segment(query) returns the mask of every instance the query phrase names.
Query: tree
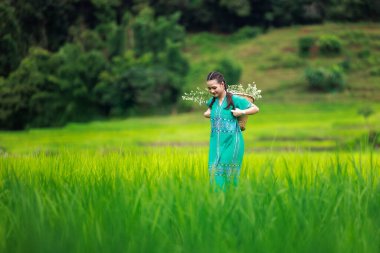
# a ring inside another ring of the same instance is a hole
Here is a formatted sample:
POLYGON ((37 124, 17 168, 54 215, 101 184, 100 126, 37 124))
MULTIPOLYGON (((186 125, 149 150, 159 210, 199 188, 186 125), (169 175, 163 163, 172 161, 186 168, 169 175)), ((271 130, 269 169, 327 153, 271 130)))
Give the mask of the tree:
POLYGON ((5 2, 0 2, 0 59, 0 76, 8 76, 9 73, 16 68, 21 60, 22 54, 23 46, 20 39, 20 33, 21 33, 19 24, 15 14, 15 10, 8 2, 4 1, 5 2))
MULTIPOLYGON (((52 78, 45 73, 50 73, 54 69, 54 65, 50 64, 49 59, 51 55, 48 51, 38 48, 32 48, 28 57, 24 59, 16 70, 10 74, 9 78, 4 81, 0 88, 0 127, 8 129, 22 129, 36 119, 36 113, 40 108, 37 104, 33 104, 39 99, 46 98, 46 93, 55 93, 57 87, 52 78)), ((53 96, 49 96, 52 100, 50 101, 54 102, 53 96)))
POLYGON ((168 17, 155 17, 153 10, 149 8, 145 8, 134 18, 129 18, 127 23, 124 23, 124 31, 131 32, 128 28, 132 29, 132 34, 126 34, 129 47, 122 56, 114 56, 109 70, 105 71, 101 74, 100 81, 97 85, 96 90, 102 104, 111 115, 122 115, 134 111, 144 111, 153 109, 161 106, 174 104, 177 100, 182 89, 181 84, 183 83, 189 67, 186 59, 182 56, 181 47, 184 37, 184 29, 176 23, 179 18, 179 14, 174 14, 168 17))

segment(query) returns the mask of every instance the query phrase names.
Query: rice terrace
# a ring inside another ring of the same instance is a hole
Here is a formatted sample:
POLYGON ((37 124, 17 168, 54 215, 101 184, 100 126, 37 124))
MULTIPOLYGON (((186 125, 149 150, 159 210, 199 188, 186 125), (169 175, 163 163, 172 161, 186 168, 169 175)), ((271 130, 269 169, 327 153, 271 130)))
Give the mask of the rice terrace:
MULTIPOLYGON (((184 33, 181 46, 176 48, 179 31, 164 35, 173 40, 166 49, 155 50, 161 45, 148 42, 149 50, 130 42, 128 35, 122 42, 126 45, 118 51, 116 39, 106 37, 141 25, 144 29, 164 32, 180 18, 154 19, 150 10, 140 11, 107 26, 93 25, 89 17, 83 19, 85 27, 70 30, 71 42, 56 48, 43 47, 31 49, 18 64, 0 77, 0 252, 264 252, 361 252, 380 253, 380 28, 378 20, 352 23, 326 22, 316 24, 274 25, 264 31, 246 28, 225 32, 226 25, 212 32, 199 31, 199 25, 188 16, 181 17, 189 32, 184 33), (262 91, 263 98, 254 102, 260 109, 259 113, 249 116, 243 136, 245 145, 244 157, 237 185, 218 191, 211 185, 208 167, 210 120, 202 116, 207 107, 181 100, 181 94, 205 85, 207 72, 222 68, 226 76, 238 76, 234 83, 245 84, 255 82, 262 91), (187 63, 186 71, 177 75, 174 71, 187 63), (323 46, 326 41, 338 47, 331 46, 324 55, 323 46), (174 95, 176 103, 167 103, 174 95), (89 74, 98 67, 97 75, 89 74), (170 56, 177 60, 173 66, 170 56), (132 86, 121 86, 129 81, 132 86), (92 88, 87 83, 96 82, 92 88)), ((100 3, 95 9, 102 12, 93 20, 106 20, 113 9, 103 10, 100 3)), ((0 11, 7 10, 4 6, 12 3, 0 4, 0 11)), ((164 13, 157 4, 155 12, 164 13)))

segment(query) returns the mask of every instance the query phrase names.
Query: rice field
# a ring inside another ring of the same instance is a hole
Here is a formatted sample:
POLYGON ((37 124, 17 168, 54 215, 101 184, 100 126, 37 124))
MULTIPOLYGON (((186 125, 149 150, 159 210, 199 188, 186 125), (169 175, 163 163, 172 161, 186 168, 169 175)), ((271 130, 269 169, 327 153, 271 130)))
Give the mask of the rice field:
MULTIPOLYGON (((55 153, 62 149, 74 150, 80 152, 84 150, 101 150, 105 152, 116 149, 155 148, 176 147, 180 149, 195 147, 208 148, 210 125, 209 120, 202 117, 203 111, 173 115, 129 118, 104 121, 96 121, 86 124, 72 123, 63 128, 37 129, 15 132, 0 131, 0 153, 20 154, 35 153, 55 153)), ((356 112, 363 106, 364 102, 360 101, 353 101, 346 103, 334 101, 328 102, 314 102, 289 104, 281 103, 270 103, 261 105, 259 100, 260 113, 248 118, 247 129, 244 134, 246 152, 262 152, 302 150, 307 151, 333 151, 337 149, 357 149, 361 141, 368 136, 369 127, 376 132, 380 133, 380 104, 371 104, 375 113, 366 120, 356 112)))
MULTIPOLYGON (((216 190, 210 185, 207 164, 209 124, 196 113, 182 115, 131 119, 85 124, 72 124, 60 129, 36 129, 20 132, 0 132, 0 188, 0 252, 211 252, 380 252, 380 157, 376 148, 363 141, 360 145, 340 146, 340 140, 352 143, 365 135, 366 129, 354 106, 322 105, 311 104, 291 109, 277 105, 267 107, 266 112, 249 119, 245 134, 246 150, 238 186, 222 191, 216 190), (319 144, 322 149, 312 149, 319 144)), ((376 113, 370 120, 375 128, 380 117, 376 113)))
POLYGON ((216 191, 210 186, 206 166, 207 156, 198 149, 181 151, 168 148, 160 151, 154 149, 141 151, 83 152, 62 151, 56 154, 43 154, 12 156, 1 156, 0 161, 0 252, 7 252, 380 252, 380 182, 379 178, 380 158, 369 150, 358 153, 307 153, 247 154, 241 173, 239 185, 224 192, 216 191))

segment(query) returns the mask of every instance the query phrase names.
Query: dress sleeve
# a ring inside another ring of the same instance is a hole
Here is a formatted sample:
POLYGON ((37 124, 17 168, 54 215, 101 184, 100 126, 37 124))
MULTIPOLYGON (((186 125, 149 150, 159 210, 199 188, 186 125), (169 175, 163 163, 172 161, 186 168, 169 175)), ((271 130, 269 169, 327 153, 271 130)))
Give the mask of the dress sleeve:
POLYGON ((233 95, 232 97, 235 107, 236 107, 243 110, 250 108, 252 105, 252 103, 243 97, 237 95, 233 95))
POLYGON ((207 107, 209 107, 213 99, 214 98, 211 98, 208 100, 207 101, 206 103, 207 107))

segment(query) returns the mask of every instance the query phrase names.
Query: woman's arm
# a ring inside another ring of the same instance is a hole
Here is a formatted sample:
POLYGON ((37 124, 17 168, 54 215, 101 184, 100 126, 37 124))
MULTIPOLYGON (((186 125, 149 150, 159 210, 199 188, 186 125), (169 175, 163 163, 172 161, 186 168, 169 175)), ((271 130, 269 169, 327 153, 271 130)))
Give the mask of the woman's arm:
POLYGON ((256 105, 252 104, 253 105, 249 108, 244 110, 242 110, 238 108, 233 109, 235 110, 231 110, 231 111, 235 117, 238 117, 244 115, 251 115, 256 113, 259 112, 259 108, 256 105))
POLYGON ((209 107, 207 110, 207 111, 204 112, 204 117, 209 118, 210 118, 211 111, 209 107))

